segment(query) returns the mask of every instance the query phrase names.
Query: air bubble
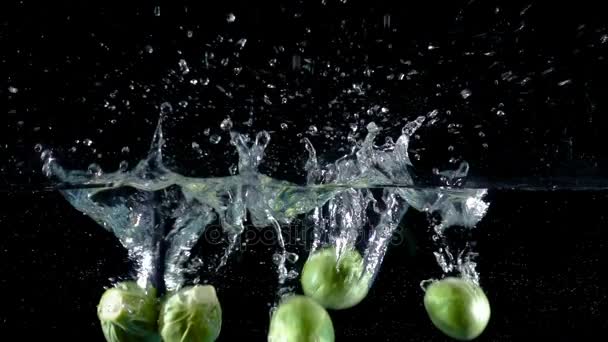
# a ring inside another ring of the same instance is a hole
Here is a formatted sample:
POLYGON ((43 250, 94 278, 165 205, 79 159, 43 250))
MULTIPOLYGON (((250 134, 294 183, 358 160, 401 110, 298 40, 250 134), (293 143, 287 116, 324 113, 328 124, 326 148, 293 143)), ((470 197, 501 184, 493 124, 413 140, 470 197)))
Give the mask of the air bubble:
POLYGON ((125 172, 123 171, 127 171, 128 167, 128 162, 124 160, 119 163, 119 170, 125 172))
POLYGON ((217 144, 221 141, 221 137, 219 135, 213 134, 215 135, 210 136, 209 141, 213 144, 217 144))
POLYGON ((225 131, 229 131, 233 126, 233 123, 229 117, 223 120, 220 125, 220 128, 225 131))

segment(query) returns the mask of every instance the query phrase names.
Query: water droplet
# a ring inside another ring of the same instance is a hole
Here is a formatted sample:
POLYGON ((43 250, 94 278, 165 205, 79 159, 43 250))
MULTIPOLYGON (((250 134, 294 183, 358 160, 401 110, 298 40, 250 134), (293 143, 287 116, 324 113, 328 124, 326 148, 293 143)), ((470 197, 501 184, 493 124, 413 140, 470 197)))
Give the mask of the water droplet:
POLYGON ((13 86, 9 86, 8 89, 9 92, 13 94, 16 94, 18 92, 18 88, 17 88, 13 86))
POLYGON ((203 134, 206 136, 209 136, 210 132, 210 128, 206 128, 203 130, 203 134))
POLYGON ((178 63, 180 70, 182 73, 183 74, 187 74, 191 71, 190 70, 188 66, 187 63, 184 59, 180 59, 178 63))
POLYGON ((209 78, 204 78, 206 79, 201 80, 201 84, 205 86, 207 86, 208 85, 210 81, 209 78))
POLYGON ((200 149, 200 145, 196 142, 192 142, 191 147, 192 145, 192 148, 197 150, 200 149))
POLYGON ((426 292, 426 290, 431 284, 435 282, 435 279, 428 279, 420 282, 420 286, 422 290, 426 292))
POLYGON ((128 146, 124 146, 123 148, 122 146, 121 153, 126 154, 130 152, 130 148, 128 146))
POLYGON ((558 83, 559 86, 563 86, 571 83, 573 81, 570 79, 566 79, 568 80, 564 80, 558 83))
POLYGON ((166 102, 165 102, 160 105, 160 113, 163 115, 171 114, 173 111, 173 109, 170 103, 166 102))
POLYGON ((220 128, 225 131, 229 131, 233 126, 233 123, 229 117, 223 120, 220 125, 220 128))
POLYGON ((187 36, 188 38, 192 38, 193 36, 193 32, 192 30, 188 30, 187 32, 187 36))
POLYGON ((496 113, 497 116, 504 116, 505 114, 505 112, 501 110, 498 110, 496 113))
POLYGON ((43 147, 42 146, 41 144, 36 144, 34 147, 35 152, 41 152, 43 147))
POLYGON ((238 40, 236 44, 239 48, 240 49, 244 48, 245 44, 246 46, 247 40, 246 38, 242 38, 238 40))
POLYGON ((154 9, 154 15, 158 17, 159 15, 160 17, 160 6, 155 6, 154 9))
POLYGON ((448 151, 453 151, 454 150, 454 146, 450 145, 449 147, 448 145, 448 151))
POLYGON ((296 279, 298 276, 299 275, 297 271, 295 270, 291 270, 287 273, 286 278, 289 279, 296 279))
POLYGON ((235 15, 233 13, 229 13, 227 16, 226 21, 229 23, 233 23, 236 19, 235 15))
POLYGON ((466 99, 472 95, 472 92, 468 89, 464 89, 460 92, 460 96, 461 95, 463 99, 466 99))
POLYGON ((183 100, 179 102, 178 105, 183 108, 186 108, 188 106, 188 102, 184 100, 183 100))
POLYGON ((236 175, 238 172, 238 166, 235 164, 234 164, 229 167, 229 173, 232 175, 236 175))
POLYGON ((299 258, 298 254, 292 252, 288 252, 287 254, 286 252, 286 260, 291 263, 293 263, 297 262, 299 258))
POLYGON ((280 126, 282 130, 286 130, 288 129, 288 125, 285 123, 281 123, 280 126))
POLYGON ((480 131, 478 134, 480 138, 481 136, 482 138, 485 137, 485 133, 480 131))
POLYGON ((91 146, 93 143, 94 142, 90 139, 85 139, 84 141, 83 139, 83 144, 85 144, 87 146, 91 146))
POLYGON ((147 54, 152 54, 154 51, 153 47, 150 45, 146 45, 144 48, 145 52, 149 53, 147 54))
POLYGON ((124 172, 125 171, 128 169, 128 162, 124 160, 119 163, 119 170, 124 172))
POLYGON ((434 168, 433 167, 432 172, 434 175, 438 175, 440 172, 438 168, 434 168))
POLYGON ((605 34, 600 37, 600 42, 603 44, 608 43, 608 34, 605 34))
POLYGON ((318 133, 318 129, 317 128, 315 125, 311 125, 311 127, 310 125, 307 131, 308 134, 312 135, 316 135, 318 133))
POLYGON ((198 84, 198 80, 196 79, 191 79, 190 82, 193 86, 194 85, 198 84))
POLYGON ((100 176, 103 173, 101 167, 97 164, 93 163, 88 166, 88 172, 96 176, 100 176))
POLYGON ((219 135, 213 134, 215 135, 210 136, 209 141, 213 144, 217 144, 221 141, 221 137, 219 135))

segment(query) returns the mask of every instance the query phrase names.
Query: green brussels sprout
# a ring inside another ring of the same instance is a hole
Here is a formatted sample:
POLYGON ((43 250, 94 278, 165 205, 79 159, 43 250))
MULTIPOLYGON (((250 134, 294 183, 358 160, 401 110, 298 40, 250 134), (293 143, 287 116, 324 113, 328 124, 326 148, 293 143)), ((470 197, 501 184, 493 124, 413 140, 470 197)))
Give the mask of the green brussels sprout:
POLYGON ((220 333, 222 321, 222 310, 215 289, 212 285, 197 285, 185 287, 167 297, 161 308, 159 323, 160 333, 164 342, 187 342, 191 341, 202 342, 215 341, 220 333))
POLYGON ((312 299, 302 295, 291 295, 283 300, 273 314, 271 319, 268 336, 268 342, 334 342, 334 328, 330 316, 322 306, 312 299))
POLYGON ((97 308, 97 314, 100 321, 103 333, 108 342, 127 342, 134 341, 157 342, 161 340, 157 330, 158 308, 156 296, 156 292, 154 288, 144 289, 139 286, 133 281, 129 281, 116 284, 113 288, 111 288, 105 291, 101 298, 97 308))
POLYGON ((471 340, 477 337, 484 331, 489 321, 491 313, 489 301, 481 288, 472 281, 453 277, 449 277, 433 283, 426 290, 424 298, 424 306, 431 320, 435 326, 445 334, 455 339, 465 341, 471 340))
POLYGON ((363 300, 368 292, 371 281, 371 274, 365 271, 363 259, 359 253, 354 249, 348 249, 338 258, 336 249, 332 247, 328 247, 315 252, 306 262, 303 268, 301 276, 301 283, 304 294, 314 299, 327 309, 346 309, 354 306, 363 300))

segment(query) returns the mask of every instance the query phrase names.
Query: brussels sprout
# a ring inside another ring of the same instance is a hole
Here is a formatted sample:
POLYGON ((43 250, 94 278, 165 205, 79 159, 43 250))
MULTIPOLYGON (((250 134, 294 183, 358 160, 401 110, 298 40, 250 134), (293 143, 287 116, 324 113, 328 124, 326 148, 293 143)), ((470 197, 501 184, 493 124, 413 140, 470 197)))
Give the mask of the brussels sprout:
POLYGON ((105 291, 101 298, 97 308, 97 313, 105 337, 108 342, 116 342, 137 341, 156 342, 161 340, 157 330, 158 309, 155 289, 151 288, 146 290, 138 286, 135 282, 129 281, 117 284, 116 286, 105 291))
POLYGON ((354 306, 363 300, 367 294, 371 281, 371 275, 364 270, 363 258, 356 250, 352 249, 346 250, 339 258, 335 248, 329 247, 320 250, 313 254, 306 262, 303 268, 301 276, 301 282, 304 294, 314 299, 327 309, 345 309, 354 306))
POLYGON ((330 317, 326 310, 319 304, 312 299, 301 295, 291 295, 283 300, 273 314, 271 319, 268 336, 268 342, 334 342, 334 328, 330 317))
POLYGON ((220 333, 222 321, 222 313, 219 301, 214 287, 210 285, 197 285, 193 286, 185 287, 175 293, 168 296, 161 309, 159 323, 160 333, 164 342, 186 342, 193 341, 200 342, 215 341, 220 333))
POLYGON ((436 327, 447 335, 455 339, 466 341, 474 339, 480 335, 486 327, 490 318, 490 307, 488 299, 481 288, 476 284, 471 281, 459 278, 449 277, 432 283, 426 290, 424 301, 424 306, 431 320, 436 327))

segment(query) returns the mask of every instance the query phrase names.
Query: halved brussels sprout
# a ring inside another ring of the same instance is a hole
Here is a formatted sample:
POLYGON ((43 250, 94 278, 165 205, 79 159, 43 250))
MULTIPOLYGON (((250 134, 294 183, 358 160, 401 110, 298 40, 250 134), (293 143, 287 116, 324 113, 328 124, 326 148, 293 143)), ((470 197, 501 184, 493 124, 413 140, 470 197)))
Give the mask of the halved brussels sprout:
POLYGON ((118 342, 137 341, 156 342, 160 341, 157 328, 158 308, 155 288, 150 288, 146 290, 142 288, 132 281, 128 281, 117 284, 112 288, 105 291, 101 298, 97 308, 97 313, 105 337, 108 342, 118 342))
POLYGON ((164 342, 206 342, 215 341, 220 333, 222 321, 222 313, 220 304, 214 287, 210 285, 196 285, 183 288, 168 297, 162 306, 159 322, 160 332, 164 342))
POLYGON ((330 316, 322 306, 312 299, 301 295, 291 295, 283 300, 273 314, 271 319, 268 336, 268 342, 334 342, 334 328, 330 316))
POLYGON ((471 281, 461 278, 449 277, 433 283, 426 290, 424 301, 425 308, 431 320, 436 327, 447 335, 455 339, 466 341, 474 339, 480 335, 486 327, 489 321, 491 313, 489 302, 484 292, 478 285, 471 281))
POLYGON ((372 276, 365 271, 363 259, 359 253, 354 249, 347 249, 339 258, 335 248, 331 247, 327 247, 316 252, 307 260, 303 268, 301 276, 301 283, 304 294, 314 299, 327 309, 345 309, 354 306, 363 300, 368 292, 372 276))

